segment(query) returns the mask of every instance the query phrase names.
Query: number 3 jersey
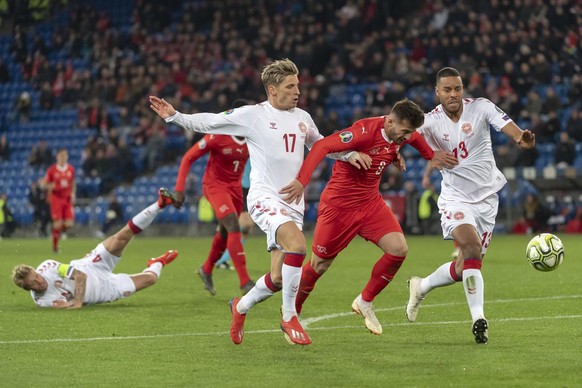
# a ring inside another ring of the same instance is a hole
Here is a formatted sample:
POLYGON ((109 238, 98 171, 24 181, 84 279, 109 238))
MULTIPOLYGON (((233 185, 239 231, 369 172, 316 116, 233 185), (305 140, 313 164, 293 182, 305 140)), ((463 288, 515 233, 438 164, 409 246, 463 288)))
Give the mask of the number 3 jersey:
MULTIPOLYGON (((245 106, 217 114, 209 113, 185 114, 178 112, 173 116, 166 118, 166 122, 172 122, 188 130, 206 133, 241 136, 246 138, 252 167, 250 175, 251 184, 248 196, 249 205, 255 202, 260 198, 268 198, 279 199, 284 203, 278 191, 294 180, 302 164, 304 157, 304 146, 310 147, 322 137, 310 115, 299 107, 288 110, 279 110, 274 107, 267 101, 258 104, 245 106)), ((286 205, 303 214, 304 210, 304 202, 300 200, 300 204, 290 204, 286 205)))
POLYGON ((445 200, 472 203, 479 202, 490 195, 499 191, 506 183, 506 179, 496 166, 493 154, 490 130, 490 125, 498 132, 506 125, 512 121, 503 111, 486 98, 470 99, 463 99, 463 112, 458 122, 453 122, 444 111, 442 105, 437 106, 434 110, 425 115, 424 125, 417 130, 425 137, 428 144, 435 150, 441 150, 451 152, 457 157, 459 164, 451 169, 444 168, 440 170, 443 177, 440 196, 445 200))

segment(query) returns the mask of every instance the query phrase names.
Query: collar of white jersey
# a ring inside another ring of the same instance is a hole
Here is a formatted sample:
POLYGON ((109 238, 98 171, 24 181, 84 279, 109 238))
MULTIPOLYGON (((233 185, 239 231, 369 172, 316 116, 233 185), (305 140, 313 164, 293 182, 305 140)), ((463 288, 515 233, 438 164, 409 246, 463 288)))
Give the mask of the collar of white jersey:
POLYGON ((287 110, 283 110, 276 108, 267 100, 262 103, 267 105, 271 108, 277 111, 284 112, 293 112, 295 108, 292 108, 287 110))

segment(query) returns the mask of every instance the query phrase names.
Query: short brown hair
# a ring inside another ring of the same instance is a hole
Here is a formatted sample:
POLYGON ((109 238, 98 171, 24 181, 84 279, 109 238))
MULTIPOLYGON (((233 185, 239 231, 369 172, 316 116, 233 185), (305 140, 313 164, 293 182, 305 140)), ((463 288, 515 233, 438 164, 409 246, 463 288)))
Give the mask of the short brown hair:
POLYGON ((461 77, 461 76, 460 72, 456 69, 452 67, 443 67, 437 74, 436 79, 436 83, 438 84, 441 78, 450 77, 461 77))
POLYGON ((28 278, 29 274, 35 271, 33 267, 24 264, 20 264, 13 268, 11 276, 12 281, 19 287, 28 290, 25 286, 25 280, 28 278))
POLYGON ((412 128, 418 128, 422 126, 424 122, 424 113, 420 107, 416 103, 406 98, 395 103, 391 111, 391 114, 395 115, 402 121, 407 120, 410 124, 412 128))
POLYGON ((283 59, 277 60, 268 65, 264 68, 261 74, 261 79, 268 96, 268 86, 273 85, 278 85, 283 82, 284 78, 290 75, 298 75, 299 71, 296 65, 292 61, 287 58, 283 59))

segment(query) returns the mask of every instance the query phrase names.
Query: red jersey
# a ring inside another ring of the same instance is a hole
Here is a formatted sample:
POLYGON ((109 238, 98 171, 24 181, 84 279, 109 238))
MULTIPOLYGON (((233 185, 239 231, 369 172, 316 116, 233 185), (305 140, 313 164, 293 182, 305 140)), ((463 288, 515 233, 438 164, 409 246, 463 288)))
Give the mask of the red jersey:
POLYGON ((248 149, 246 143, 246 139, 240 140, 233 136, 227 135, 212 135, 208 134, 190 148, 182 159, 180 166, 176 183, 175 190, 183 192, 187 175, 193 162, 210 151, 210 156, 207 164, 202 183, 205 185, 217 185, 229 187, 237 185, 242 193, 241 180, 245 165, 249 157, 248 149))
POLYGON ((73 188, 74 188, 75 174, 75 170, 72 165, 68 164, 60 168, 56 163, 49 167, 45 176, 45 180, 47 184, 52 184, 52 196, 62 199, 70 200, 73 188))
POLYGON ((333 168, 331 178, 321 196, 321 200, 336 207, 348 207, 353 208, 367 205, 371 199, 376 199, 379 195, 379 187, 382 175, 386 167, 396 159, 399 149, 404 145, 409 143, 418 150, 425 159, 432 159, 434 152, 418 132, 413 132, 410 139, 398 145, 388 138, 384 130, 384 117, 376 117, 359 120, 350 127, 342 131, 326 137, 316 142, 304 162, 297 178, 302 185, 306 186, 314 169, 325 156, 330 153, 352 150, 368 154, 372 159, 372 165, 368 170, 358 169, 347 162, 336 161, 333 168))

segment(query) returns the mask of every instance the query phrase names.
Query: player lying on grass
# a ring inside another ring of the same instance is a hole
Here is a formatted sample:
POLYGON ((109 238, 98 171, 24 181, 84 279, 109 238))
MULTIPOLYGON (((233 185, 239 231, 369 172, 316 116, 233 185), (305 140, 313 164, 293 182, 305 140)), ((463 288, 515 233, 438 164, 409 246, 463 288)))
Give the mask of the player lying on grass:
POLYGON ((331 178, 321 196, 318 211, 317 221, 313 239, 311 261, 302 266, 302 274, 296 301, 296 309, 299 314, 303 304, 320 276, 327 271, 337 255, 358 235, 382 248, 383 254, 374 266, 369 280, 361 294, 356 297, 352 304, 353 311, 364 317, 366 327, 374 334, 382 334, 382 328, 374 312, 372 301, 392 280, 409 252, 400 224, 379 192, 380 181, 386 167, 399 159, 399 148, 409 143, 420 151, 421 155, 436 167, 452 166, 458 163, 452 154, 444 151, 433 152, 422 136, 414 130, 424 122, 424 112, 411 100, 401 100, 395 104, 390 114, 382 117, 367 118, 355 122, 351 127, 323 139, 316 143, 305 160, 297 178, 281 190, 281 194, 286 194, 285 201, 289 202, 301 200, 304 189, 313 171, 326 154, 350 149, 369 155, 372 161, 371 167, 367 169, 358 169, 343 161, 335 161, 331 178))
POLYGON ((150 259, 147 263, 147 267, 142 273, 130 275, 126 274, 114 274, 112 271, 120 260, 123 250, 130 242, 134 236, 150 225, 156 216, 167 206, 175 201, 174 193, 162 188, 159 192, 159 199, 134 217, 120 231, 106 239, 82 259, 72 261, 67 265, 54 260, 45 260, 35 269, 29 265, 21 264, 13 269, 12 280, 19 287, 30 292, 35 303, 40 307, 66 308, 77 309, 85 305, 110 302, 129 296, 156 283, 161 273, 163 267, 173 261, 178 255, 177 251, 171 250, 156 258, 150 259))

